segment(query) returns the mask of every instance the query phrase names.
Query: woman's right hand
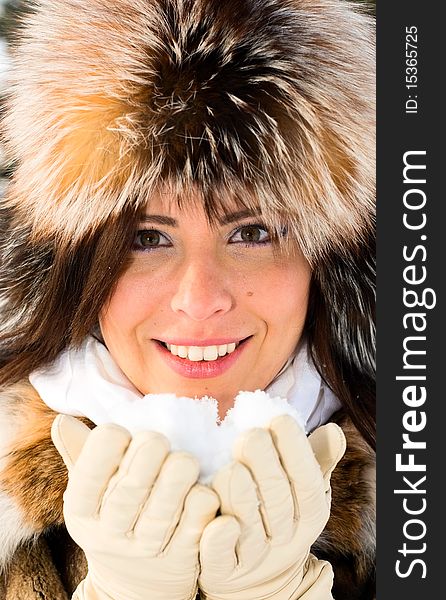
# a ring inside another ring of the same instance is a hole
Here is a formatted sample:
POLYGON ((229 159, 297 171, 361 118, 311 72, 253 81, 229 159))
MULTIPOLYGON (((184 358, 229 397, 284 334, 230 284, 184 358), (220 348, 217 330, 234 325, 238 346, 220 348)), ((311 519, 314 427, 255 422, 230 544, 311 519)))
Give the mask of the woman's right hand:
POLYGON ((67 529, 73 539, 84 551, 88 562, 88 574, 78 587, 72 599, 79 600, 193 600, 197 591, 199 541, 204 527, 214 518, 219 505, 218 497, 210 488, 197 484, 199 469, 197 461, 193 456, 182 452, 169 452, 169 444, 165 436, 152 432, 141 432, 132 437, 128 431, 117 425, 102 425, 90 430, 76 418, 58 414, 52 426, 52 439, 69 470, 68 484, 64 496, 64 516, 67 529))
POLYGON ((292 599, 319 600, 332 599, 333 570, 330 564, 311 555, 310 548, 324 528, 329 517, 331 497, 330 475, 345 451, 345 435, 334 422, 320 427, 308 437, 291 416, 283 415, 273 419, 268 430, 257 428, 246 432, 239 437, 234 446, 234 462, 222 468, 215 476, 212 485, 220 498, 222 515, 213 520, 205 529, 200 544, 201 572, 199 582, 202 597, 207 600, 288 600, 292 599))

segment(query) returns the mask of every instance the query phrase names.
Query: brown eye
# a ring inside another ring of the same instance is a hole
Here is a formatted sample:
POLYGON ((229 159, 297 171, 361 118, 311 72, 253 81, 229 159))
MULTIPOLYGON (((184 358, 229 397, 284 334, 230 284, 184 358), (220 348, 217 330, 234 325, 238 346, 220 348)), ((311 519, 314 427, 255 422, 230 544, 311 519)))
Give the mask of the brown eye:
POLYGON ((253 243, 261 241, 262 236, 260 228, 256 226, 247 226, 242 228, 240 232, 241 238, 243 242, 249 243, 253 243))
POLYGON ((170 247, 171 243, 169 239, 164 234, 159 231, 155 230, 139 230, 136 234, 133 246, 134 250, 141 251, 150 250, 159 248, 170 247))
POLYGON ((263 225, 257 224, 249 224, 238 228, 231 236, 230 243, 240 243, 248 245, 261 245, 270 243, 270 237, 269 233, 263 225))
POLYGON ((149 230, 147 231, 143 231, 138 233, 138 238, 141 246, 146 247, 152 247, 160 245, 161 238, 160 233, 154 230, 149 230))

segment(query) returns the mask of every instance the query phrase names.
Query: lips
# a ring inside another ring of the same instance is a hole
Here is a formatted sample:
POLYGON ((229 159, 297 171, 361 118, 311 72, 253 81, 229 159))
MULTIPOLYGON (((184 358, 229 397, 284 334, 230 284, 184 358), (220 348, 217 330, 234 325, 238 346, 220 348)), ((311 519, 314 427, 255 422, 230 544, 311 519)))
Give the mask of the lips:
POLYGON ((218 376, 222 374, 232 366, 238 359, 247 345, 251 336, 238 341, 220 340, 211 340, 207 343, 195 344, 186 344, 182 341, 176 344, 155 339, 156 345, 164 361, 178 374, 188 378, 210 378, 218 376))

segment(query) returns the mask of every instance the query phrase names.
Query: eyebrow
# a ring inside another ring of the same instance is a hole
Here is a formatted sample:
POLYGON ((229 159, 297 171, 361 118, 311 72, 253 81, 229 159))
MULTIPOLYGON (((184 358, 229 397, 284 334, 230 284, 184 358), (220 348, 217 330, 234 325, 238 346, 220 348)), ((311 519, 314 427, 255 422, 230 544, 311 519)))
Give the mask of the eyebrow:
POLYGON ((140 223, 155 223, 161 225, 166 225, 174 227, 178 227, 178 223, 176 219, 163 215, 155 215, 149 214, 151 215, 143 215, 140 220, 140 223))
POLYGON ((236 222, 249 217, 258 216, 260 212, 259 210, 244 209, 239 211, 232 213, 225 214, 219 221, 221 225, 224 225, 236 222))
MULTIPOLYGON (((221 225, 225 225, 233 223, 248 217, 257 216, 259 215, 259 211, 254 211, 249 209, 245 209, 233 213, 229 213, 218 219, 218 220, 221 225)), ((178 221, 174 218, 163 215, 151 214, 143 215, 140 221, 142 223, 152 223, 174 227, 178 227, 178 221)))

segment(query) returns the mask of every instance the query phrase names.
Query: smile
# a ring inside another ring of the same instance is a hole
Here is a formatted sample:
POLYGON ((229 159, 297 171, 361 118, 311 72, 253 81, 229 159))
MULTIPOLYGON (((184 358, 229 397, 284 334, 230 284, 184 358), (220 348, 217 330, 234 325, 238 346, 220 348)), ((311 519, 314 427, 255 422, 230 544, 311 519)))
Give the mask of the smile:
POLYGON ((177 344, 172 343, 159 340, 154 340, 162 358, 166 364, 178 374, 187 378, 213 378, 221 375, 233 366, 237 362, 247 346, 248 346, 252 336, 236 341, 222 340, 209 340, 208 345, 199 345, 191 344, 192 340, 178 340, 177 344))
POLYGON ((195 362, 204 361, 214 361, 221 357, 233 353, 240 342, 226 344, 205 346, 182 346, 165 343, 166 348, 175 356, 195 362))

